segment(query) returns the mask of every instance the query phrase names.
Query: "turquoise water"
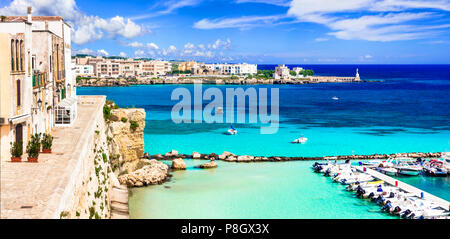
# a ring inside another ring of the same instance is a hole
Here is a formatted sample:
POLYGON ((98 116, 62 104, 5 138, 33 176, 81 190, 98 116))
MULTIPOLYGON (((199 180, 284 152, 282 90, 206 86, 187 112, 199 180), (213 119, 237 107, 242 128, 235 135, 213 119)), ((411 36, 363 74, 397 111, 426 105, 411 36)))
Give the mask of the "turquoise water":
MULTIPOLYGON (((203 86, 203 90, 212 87, 216 87, 222 91, 229 87, 256 88, 280 88, 280 125, 277 134, 260 134, 260 124, 232 124, 239 131, 238 135, 229 136, 223 133, 229 128, 229 123, 199 124, 190 123, 175 124, 171 119, 171 110, 176 101, 170 101, 170 95, 175 88, 183 87, 193 92, 193 85, 164 85, 117 87, 79 88, 77 94, 103 94, 122 107, 140 107, 146 109, 146 126, 144 132, 145 150, 151 154, 165 153, 173 149, 189 154, 194 151, 205 153, 229 151, 234 153, 267 156, 324 156, 358 154, 414 152, 438 152, 450 150, 450 94, 450 66, 359 66, 360 74, 364 73, 364 79, 381 80, 385 82, 353 84, 328 84, 259 86, 203 86), (289 143, 302 134, 309 139, 306 144, 298 145, 289 143), (339 97, 338 101, 331 100, 333 96, 339 97)), ((342 186, 331 183, 329 179, 312 173, 309 167, 313 162, 239 164, 220 162, 219 168, 212 170, 188 170, 184 172, 174 172, 173 181, 167 184, 131 190, 133 194, 130 198, 131 216, 138 218, 288 218, 381 218, 386 216, 376 212, 379 208, 356 198, 344 191, 342 186)), ((447 178, 420 177, 401 178, 406 182, 450 201, 450 184, 447 178)), ((348 75, 337 70, 342 68, 354 73, 355 66, 315 66, 311 68, 326 75, 348 75)), ((229 110, 224 107, 224 115, 229 110)))
POLYGON ((354 194, 346 191, 345 186, 335 183, 329 178, 312 172, 310 166, 312 162, 249 163, 236 163, 218 162, 219 167, 215 169, 200 170, 192 167, 205 162, 200 160, 185 160, 189 169, 185 171, 175 171, 170 182, 160 185, 156 185, 143 188, 134 188, 129 200, 131 218, 192 218, 196 219, 215 218, 329 218, 394 218, 379 212, 380 208, 376 204, 356 198, 354 194))

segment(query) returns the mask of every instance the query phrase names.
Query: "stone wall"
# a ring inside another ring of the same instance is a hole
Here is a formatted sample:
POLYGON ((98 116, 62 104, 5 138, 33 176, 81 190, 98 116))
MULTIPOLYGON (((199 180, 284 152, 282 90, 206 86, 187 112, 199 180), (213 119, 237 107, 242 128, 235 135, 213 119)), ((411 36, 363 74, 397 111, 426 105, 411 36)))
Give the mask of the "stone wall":
MULTIPOLYGON (((104 96, 102 102, 99 106, 92 124, 87 127, 83 133, 83 142, 73 147, 80 147, 79 155, 80 159, 76 161, 76 165, 72 165, 74 170, 71 176, 70 183, 66 188, 65 192, 60 204, 59 208, 53 218, 109 218, 111 211, 111 193, 113 184, 119 184, 116 176, 112 173, 112 169, 109 160, 109 155, 107 139, 106 135, 107 127, 104 120, 102 110, 105 100, 104 96)), ((81 100, 81 104, 88 102, 81 100)))

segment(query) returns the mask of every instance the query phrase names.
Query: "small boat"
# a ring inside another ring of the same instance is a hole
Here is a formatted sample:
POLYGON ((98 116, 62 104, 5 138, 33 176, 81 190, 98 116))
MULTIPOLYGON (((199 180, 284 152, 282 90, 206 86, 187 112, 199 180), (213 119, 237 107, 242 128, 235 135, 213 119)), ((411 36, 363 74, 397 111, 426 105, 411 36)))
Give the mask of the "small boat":
POLYGON ((376 170, 382 173, 390 176, 394 176, 397 175, 398 171, 395 167, 394 169, 394 163, 393 165, 392 160, 387 160, 389 161, 384 161, 379 164, 376 168, 376 170))
POLYGON ((309 139, 308 138, 301 136, 301 137, 296 139, 293 141, 291 142, 294 143, 301 143, 299 144, 307 143, 305 142, 309 139))
POLYGON ((223 108, 221 107, 217 107, 217 109, 216 113, 218 114, 222 114, 223 112, 223 108))
POLYGON ((238 134, 237 133, 237 131, 231 124, 230 129, 227 130, 227 134, 232 135, 238 134))
POLYGON ((339 100, 339 98, 335 96, 333 96, 332 99, 335 100, 339 100))
POLYGON ((422 170, 422 167, 419 166, 414 164, 403 163, 399 163, 395 168, 397 169, 398 173, 398 174, 408 176, 415 176, 419 175, 422 170))
POLYGON ((448 173, 447 169, 443 167, 443 163, 441 162, 434 162, 427 166, 424 166, 423 168, 424 173, 429 176, 442 177, 446 177, 448 173))

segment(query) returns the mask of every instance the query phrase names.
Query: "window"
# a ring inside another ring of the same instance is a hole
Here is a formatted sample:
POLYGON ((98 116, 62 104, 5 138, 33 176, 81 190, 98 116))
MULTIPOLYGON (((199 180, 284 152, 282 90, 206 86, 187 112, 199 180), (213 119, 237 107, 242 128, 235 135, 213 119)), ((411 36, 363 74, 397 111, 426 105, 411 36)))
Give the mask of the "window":
POLYGON ((20 52, 20 70, 23 71, 24 71, 24 66, 23 68, 24 62, 24 56, 23 51, 24 47, 23 44, 23 40, 20 40, 20 50, 19 48, 20 52))
POLYGON ((15 42, 15 70, 18 71, 19 71, 20 67, 19 69, 19 58, 20 54, 19 49, 19 42, 17 39, 15 42))
POLYGON ((15 47, 14 40, 11 40, 11 71, 15 71, 15 53, 14 55, 15 49, 14 51, 15 47))
POLYGON ((20 106, 21 104, 21 89, 20 80, 17 80, 17 106, 20 106))

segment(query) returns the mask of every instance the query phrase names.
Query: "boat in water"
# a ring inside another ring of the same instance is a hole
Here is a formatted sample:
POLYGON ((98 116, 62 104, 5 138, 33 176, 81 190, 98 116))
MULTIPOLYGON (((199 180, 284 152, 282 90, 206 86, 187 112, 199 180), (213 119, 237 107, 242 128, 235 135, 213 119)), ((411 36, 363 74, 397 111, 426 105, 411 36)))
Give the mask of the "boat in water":
POLYGON ((392 160, 387 160, 389 161, 382 161, 376 168, 376 170, 382 173, 390 176, 394 176, 397 175, 398 172, 396 168, 394 168, 394 163, 393 165, 392 160))
POLYGON ((236 135, 237 134, 237 130, 231 125, 230 124, 230 129, 227 130, 227 134, 232 135, 236 135))
POLYGON ((301 137, 296 139, 293 141, 291 142, 294 143, 301 143, 299 144, 307 143, 305 142, 309 139, 308 138, 301 136, 301 137))
POLYGON ((416 176, 420 174, 422 172, 423 168, 420 166, 416 164, 402 162, 398 164, 394 167, 397 169, 398 174, 406 176, 416 176))
POLYGON ((332 99, 335 100, 339 100, 339 98, 335 96, 333 96, 332 99))
POLYGON ((426 175, 430 176, 441 177, 445 177, 448 175, 448 171, 444 166, 444 162, 436 159, 431 159, 428 163, 427 161, 425 165, 424 163, 423 171, 424 171, 426 175))

